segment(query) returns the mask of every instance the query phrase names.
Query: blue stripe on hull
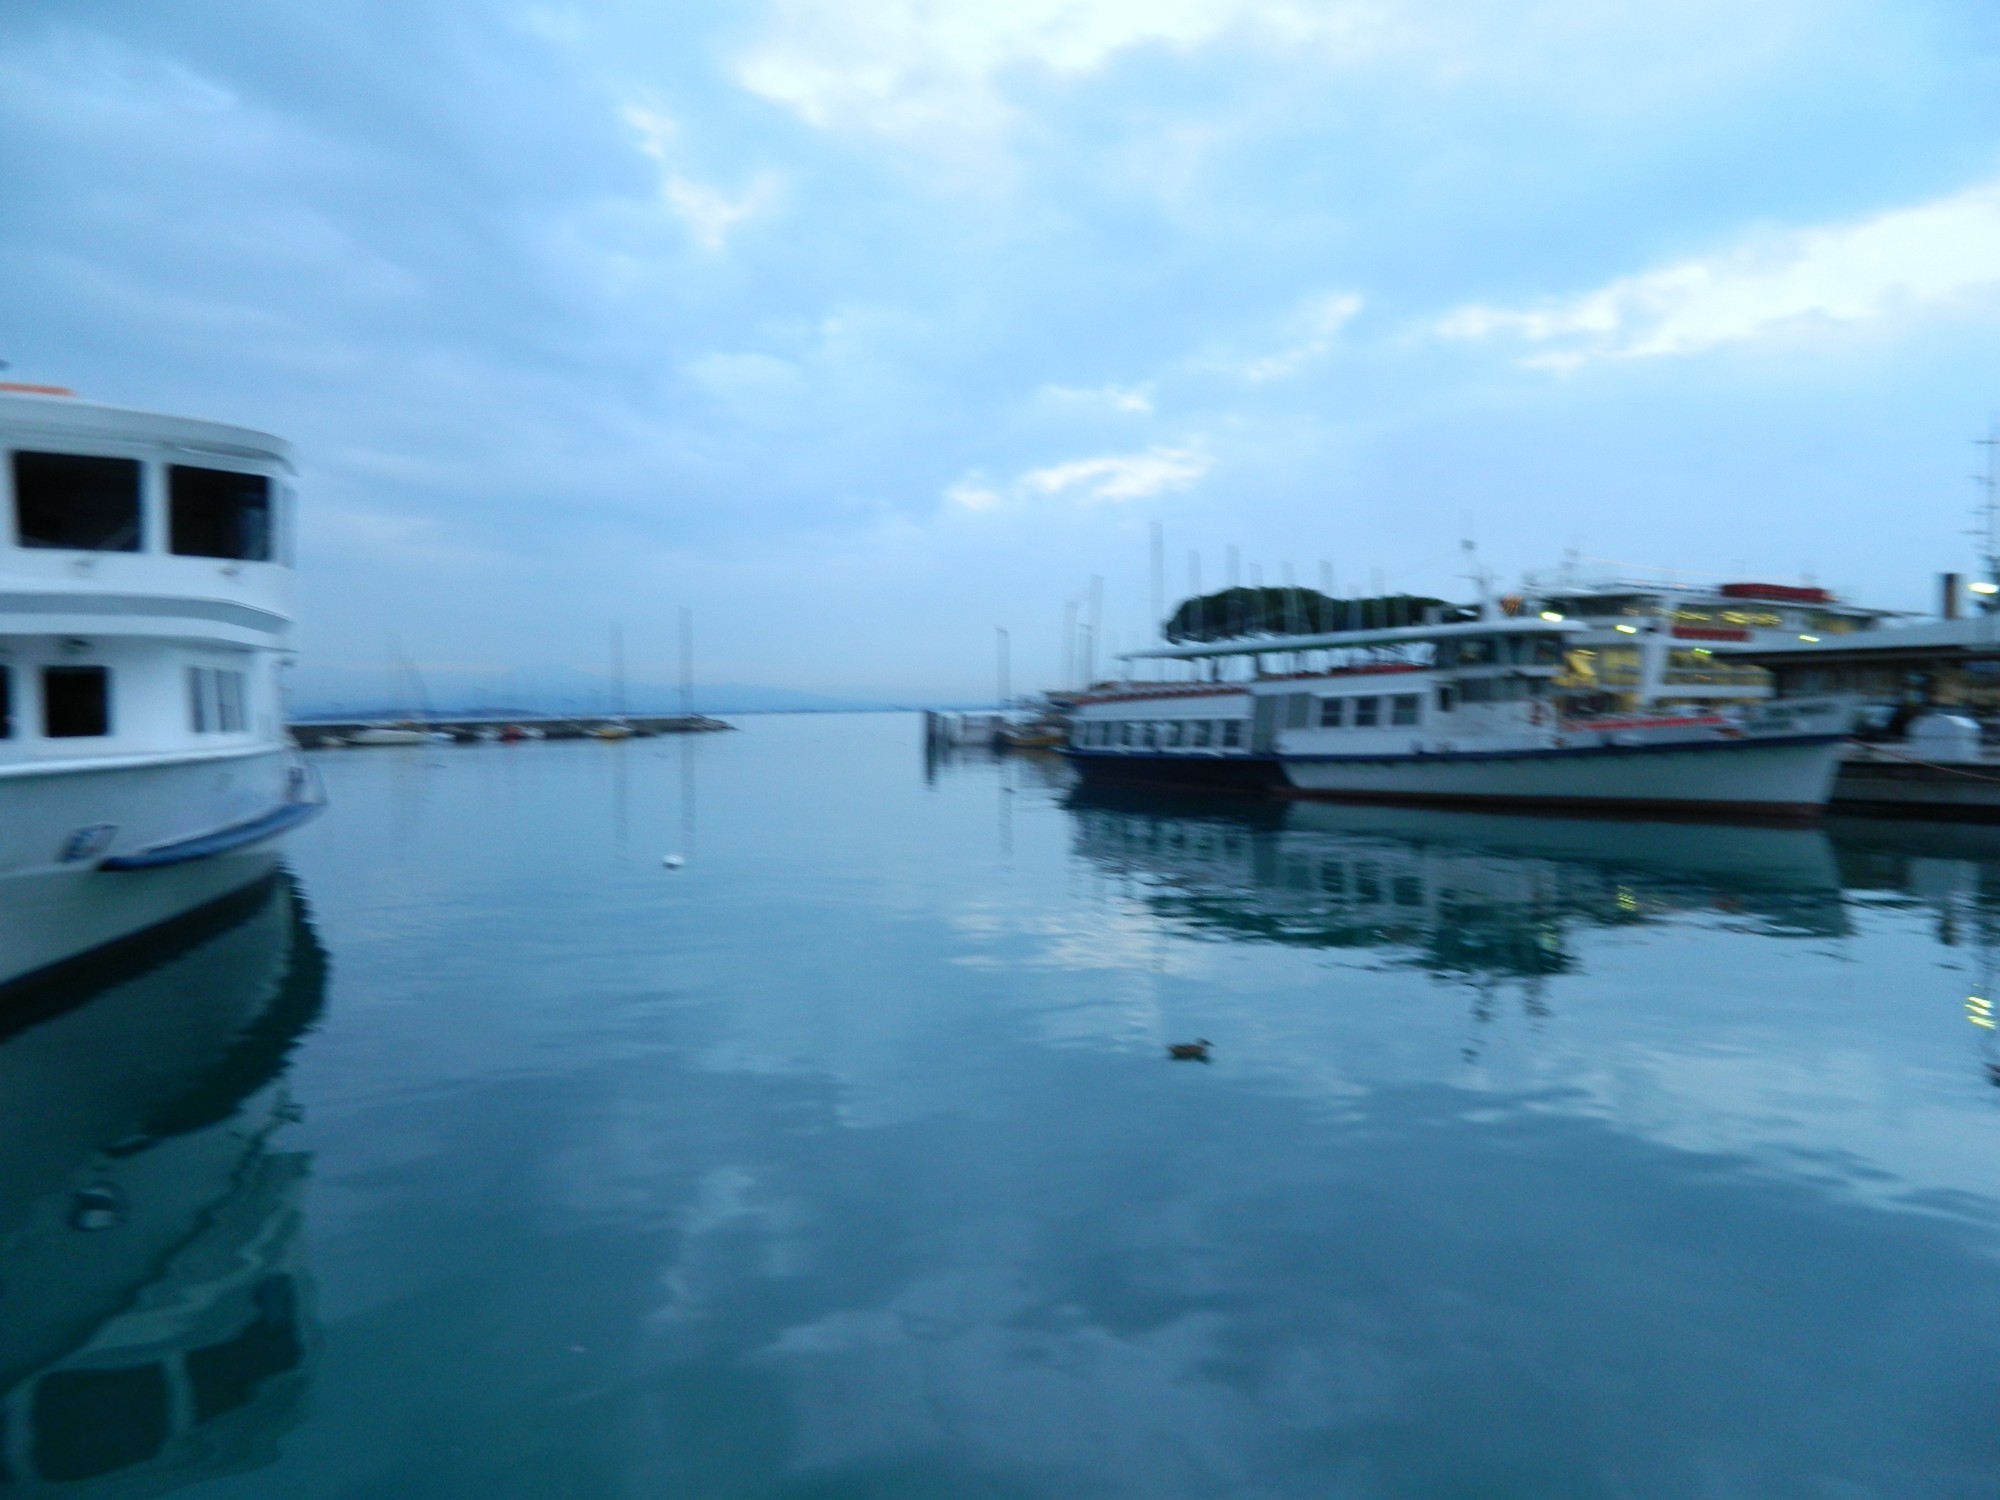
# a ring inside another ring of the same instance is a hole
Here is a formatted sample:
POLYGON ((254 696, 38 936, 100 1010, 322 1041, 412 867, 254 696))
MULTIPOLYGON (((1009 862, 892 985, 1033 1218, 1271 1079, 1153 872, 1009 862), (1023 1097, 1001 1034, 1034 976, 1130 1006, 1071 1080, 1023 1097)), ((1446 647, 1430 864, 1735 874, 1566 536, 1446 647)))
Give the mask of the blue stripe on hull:
POLYGON ((286 802, 259 817, 211 832, 103 860, 98 869, 113 872, 155 869, 211 857, 271 838, 309 821, 325 808, 322 802, 286 802))

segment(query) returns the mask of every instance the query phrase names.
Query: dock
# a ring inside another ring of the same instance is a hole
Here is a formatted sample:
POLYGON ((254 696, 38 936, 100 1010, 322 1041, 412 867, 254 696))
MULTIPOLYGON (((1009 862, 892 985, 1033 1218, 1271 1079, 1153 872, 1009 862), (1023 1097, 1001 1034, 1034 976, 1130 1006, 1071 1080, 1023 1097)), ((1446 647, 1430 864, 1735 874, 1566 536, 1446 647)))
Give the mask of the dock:
MULTIPOLYGON (((601 731, 614 724, 634 737, 730 731, 736 726, 702 714, 676 715, 575 716, 436 716, 423 721, 399 722, 392 726, 448 735, 456 743, 489 743, 493 734, 512 726, 537 732, 540 738, 551 740, 602 737, 601 731)), ((351 735, 363 729, 389 727, 382 719, 312 719, 293 722, 287 728, 301 749, 343 748, 351 735)))

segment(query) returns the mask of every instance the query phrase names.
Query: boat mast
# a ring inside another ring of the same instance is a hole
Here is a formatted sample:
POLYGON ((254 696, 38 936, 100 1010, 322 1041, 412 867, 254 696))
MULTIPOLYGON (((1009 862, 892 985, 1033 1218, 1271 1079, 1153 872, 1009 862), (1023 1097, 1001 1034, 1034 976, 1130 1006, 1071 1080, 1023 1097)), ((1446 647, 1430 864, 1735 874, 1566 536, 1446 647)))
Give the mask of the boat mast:
MULTIPOLYGON (((1990 415, 1987 436, 1975 440, 1975 446, 1985 449, 1984 471, 1973 478, 1980 491, 1980 499, 1975 511, 1977 525, 1973 534, 1981 539, 1984 551, 1982 559, 1986 570, 1986 583, 2000 585, 2000 414, 1990 415)), ((1991 594, 1980 605, 1990 612, 1994 607, 1991 594)))

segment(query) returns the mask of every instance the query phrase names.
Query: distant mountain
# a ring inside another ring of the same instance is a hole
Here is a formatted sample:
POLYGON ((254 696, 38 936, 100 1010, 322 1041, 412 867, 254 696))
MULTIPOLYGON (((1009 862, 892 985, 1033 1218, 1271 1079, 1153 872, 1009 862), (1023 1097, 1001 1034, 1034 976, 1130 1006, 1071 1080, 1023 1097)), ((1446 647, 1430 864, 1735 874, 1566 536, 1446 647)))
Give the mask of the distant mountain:
MULTIPOLYGON (((421 672, 392 700, 385 690, 385 671, 302 667, 293 676, 292 693, 296 719, 394 719, 424 716, 609 715, 619 697, 609 678, 565 669, 512 672, 495 681, 495 674, 436 669, 421 672)), ((907 705, 756 685, 699 683, 693 689, 693 711, 714 715, 772 712, 835 712, 878 711, 907 705)), ((660 715, 680 712, 679 689, 652 683, 633 683, 623 690, 623 712, 634 715, 660 715)))

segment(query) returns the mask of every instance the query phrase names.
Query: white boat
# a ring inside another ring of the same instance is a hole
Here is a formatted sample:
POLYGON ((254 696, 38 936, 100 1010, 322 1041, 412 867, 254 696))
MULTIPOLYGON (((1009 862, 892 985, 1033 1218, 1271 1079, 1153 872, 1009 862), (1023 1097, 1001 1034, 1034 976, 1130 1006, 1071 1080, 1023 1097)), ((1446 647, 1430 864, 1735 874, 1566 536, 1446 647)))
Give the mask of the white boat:
POLYGON ((435 737, 429 730, 383 725, 372 725, 363 727, 348 734, 343 741, 348 745, 369 747, 386 746, 411 746, 431 743, 435 737))
POLYGON ((234 427, 87 404, 59 396, 0 391, 0 689, 0 987, 174 919, 230 894, 269 871, 273 843, 320 808, 315 782, 286 737, 279 676, 291 646, 295 488, 290 450, 278 439, 234 427))
POLYGON ((1236 787, 1342 800, 1551 807, 1565 810, 1797 816, 1815 815, 1827 800, 1853 709, 1845 699, 1756 704, 1731 712, 1669 711, 1613 716, 1585 714, 1558 689, 1570 640, 1585 627, 1564 619, 1482 617, 1471 620, 1166 647, 1132 654, 1131 660, 1188 663, 1211 674, 1194 682, 1132 682, 1094 691, 1081 699, 1068 752, 1086 778, 1236 787), (1224 675, 1232 664, 1249 672, 1236 681, 1224 675))

